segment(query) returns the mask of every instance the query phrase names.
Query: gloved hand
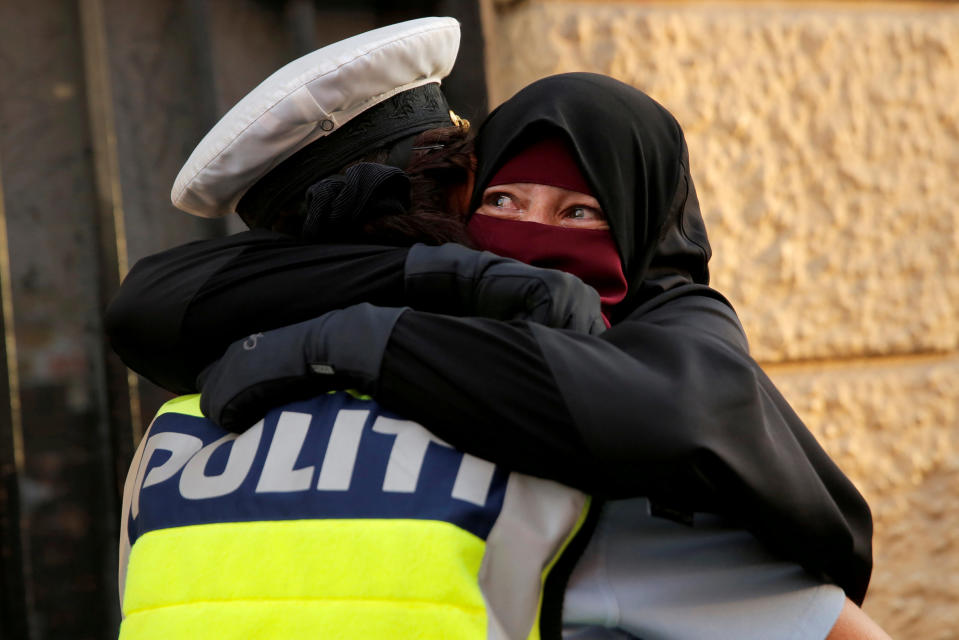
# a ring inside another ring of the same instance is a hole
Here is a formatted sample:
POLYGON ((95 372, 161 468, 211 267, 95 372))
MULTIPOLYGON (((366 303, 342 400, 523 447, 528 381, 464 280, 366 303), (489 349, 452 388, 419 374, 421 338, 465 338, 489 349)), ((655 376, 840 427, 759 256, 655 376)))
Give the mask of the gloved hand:
POLYGON ((406 309, 379 307, 365 303, 334 311, 307 321, 247 337, 232 344, 220 359, 209 366, 198 376, 197 386, 201 391, 201 409, 206 416, 224 428, 239 433, 251 426, 272 408, 292 401, 305 399, 330 390, 355 389, 368 392, 377 379, 387 342, 397 320, 406 309))
POLYGON ((476 316, 500 320, 527 320, 555 328, 565 328, 595 335, 607 329, 601 314, 599 294, 575 276, 558 270, 534 267, 518 261, 454 244, 431 246, 417 244, 410 249, 405 264, 406 301, 413 307, 420 310, 459 316, 476 316))

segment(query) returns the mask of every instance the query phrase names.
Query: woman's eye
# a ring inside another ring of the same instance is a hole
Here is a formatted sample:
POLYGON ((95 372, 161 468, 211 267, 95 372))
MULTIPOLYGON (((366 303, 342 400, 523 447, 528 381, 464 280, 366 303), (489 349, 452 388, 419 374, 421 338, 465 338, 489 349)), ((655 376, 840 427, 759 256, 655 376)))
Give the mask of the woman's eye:
POLYGON ((604 219, 601 213, 590 207, 573 207, 568 212, 568 217, 572 219, 581 220, 600 220, 604 219))
POLYGON ((501 208, 515 208, 512 198, 510 196, 503 194, 495 194, 491 200, 491 204, 496 207, 501 208))

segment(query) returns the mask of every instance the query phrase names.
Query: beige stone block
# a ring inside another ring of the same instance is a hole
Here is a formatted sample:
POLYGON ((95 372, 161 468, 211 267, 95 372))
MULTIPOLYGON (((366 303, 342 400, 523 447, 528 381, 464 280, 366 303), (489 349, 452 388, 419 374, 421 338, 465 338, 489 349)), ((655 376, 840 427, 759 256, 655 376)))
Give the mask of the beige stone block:
POLYGON ((868 360, 850 363, 775 367, 768 370, 774 381, 840 467, 852 478, 872 507, 875 525, 874 554, 876 567, 864 609, 895 638, 959 638, 959 469, 959 355, 942 357, 901 358, 878 362, 868 360))
POLYGON ((500 101, 534 79, 557 72, 587 70, 609 74, 645 90, 675 113, 687 133, 693 171, 714 249, 713 284, 732 299, 748 330, 756 359, 769 362, 947 351, 959 348, 959 62, 959 7, 941 4, 889 5, 870 3, 702 6, 696 3, 669 4, 538 2, 502 3, 488 38, 492 98, 500 101))

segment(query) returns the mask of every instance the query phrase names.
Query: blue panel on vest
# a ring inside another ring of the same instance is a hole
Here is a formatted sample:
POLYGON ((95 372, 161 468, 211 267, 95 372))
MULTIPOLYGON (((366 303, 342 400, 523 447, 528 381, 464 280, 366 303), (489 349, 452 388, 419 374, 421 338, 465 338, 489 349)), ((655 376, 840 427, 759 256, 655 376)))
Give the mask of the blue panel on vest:
POLYGON ((211 451, 204 448, 229 434, 207 419, 173 413, 161 414, 153 424, 141 464, 147 466, 138 474, 139 512, 129 523, 131 542, 147 531, 178 526, 223 522, 327 518, 404 518, 438 520, 453 523, 485 540, 501 510, 509 472, 432 440, 422 427, 381 409, 377 403, 338 392, 286 405, 267 414, 258 439, 255 428, 235 439, 221 443, 211 451))

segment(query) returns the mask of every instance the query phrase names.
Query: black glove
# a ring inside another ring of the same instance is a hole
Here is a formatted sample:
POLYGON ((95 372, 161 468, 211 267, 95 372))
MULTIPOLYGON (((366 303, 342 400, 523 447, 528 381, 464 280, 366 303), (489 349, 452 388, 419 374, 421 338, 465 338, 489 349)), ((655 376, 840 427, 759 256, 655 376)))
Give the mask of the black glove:
POLYGON ((535 267, 485 251, 477 251, 455 244, 432 246, 417 244, 410 249, 405 264, 406 302, 416 309, 458 316, 477 316, 500 320, 527 320, 555 328, 565 328, 595 335, 604 331, 606 327, 601 315, 600 299, 598 293, 575 276, 558 270, 535 267))
POLYGON ((311 397, 329 390, 356 389, 362 392, 369 391, 377 379, 386 345, 395 323, 405 309, 378 307, 365 303, 333 311, 314 319, 263 333, 258 333, 233 343, 219 360, 209 366, 198 376, 197 385, 201 390, 201 408, 205 416, 228 430, 242 432, 261 418, 272 408, 290 402, 311 397))

